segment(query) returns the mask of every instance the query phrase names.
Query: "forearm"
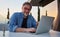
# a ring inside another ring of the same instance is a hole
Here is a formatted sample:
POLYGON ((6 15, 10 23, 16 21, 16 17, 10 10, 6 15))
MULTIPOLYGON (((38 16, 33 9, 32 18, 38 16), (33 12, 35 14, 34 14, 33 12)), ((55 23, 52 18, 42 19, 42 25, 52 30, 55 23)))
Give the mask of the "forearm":
POLYGON ((17 27, 16 32, 35 32, 37 30, 34 28, 18 28, 17 27))
POLYGON ((18 28, 17 27, 16 32, 23 32, 27 29, 25 28, 18 28))

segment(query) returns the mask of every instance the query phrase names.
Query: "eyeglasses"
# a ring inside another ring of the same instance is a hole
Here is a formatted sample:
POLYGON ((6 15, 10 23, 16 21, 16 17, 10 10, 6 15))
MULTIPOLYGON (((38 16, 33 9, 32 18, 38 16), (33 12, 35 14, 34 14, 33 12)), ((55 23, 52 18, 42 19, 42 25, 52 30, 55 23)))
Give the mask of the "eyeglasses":
POLYGON ((28 10, 30 11, 31 10, 26 7, 23 9, 28 10))

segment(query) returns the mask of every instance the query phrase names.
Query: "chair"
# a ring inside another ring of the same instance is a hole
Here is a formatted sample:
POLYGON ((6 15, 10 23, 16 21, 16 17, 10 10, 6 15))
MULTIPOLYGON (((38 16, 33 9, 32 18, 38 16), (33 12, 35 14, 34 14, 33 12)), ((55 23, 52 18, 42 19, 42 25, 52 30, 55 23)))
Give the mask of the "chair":
POLYGON ((8 29, 8 24, 0 24, 0 31, 4 31, 3 30, 7 31, 8 29))

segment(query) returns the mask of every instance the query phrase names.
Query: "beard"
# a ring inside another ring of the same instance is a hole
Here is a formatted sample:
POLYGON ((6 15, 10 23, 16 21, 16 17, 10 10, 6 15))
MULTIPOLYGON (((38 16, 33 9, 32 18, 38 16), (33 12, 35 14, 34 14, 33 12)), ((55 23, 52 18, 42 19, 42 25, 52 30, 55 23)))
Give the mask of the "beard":
POLYGON ((28 14, 26 13, 24 13, 24 16, 28 16, 28 14))

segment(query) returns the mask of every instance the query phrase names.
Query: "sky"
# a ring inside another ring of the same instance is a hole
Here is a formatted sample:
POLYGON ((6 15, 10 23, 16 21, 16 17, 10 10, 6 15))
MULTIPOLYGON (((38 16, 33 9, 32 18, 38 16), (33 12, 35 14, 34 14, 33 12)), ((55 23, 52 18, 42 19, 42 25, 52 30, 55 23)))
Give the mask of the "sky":
MULTIPOLYGON (((13 14, 13 13, 17 12, 21 12, 21 8, 23 3, 29 1, 27 0, 0 0, 0 21, 4 21, 5 23, 6 19, 8 10, 8 7, 10 12, 10 18, 13 14)), ((37 7, 33 7, 31 11, 31 12, 37 22, 37 7), (35 10, 34 11, 34 9, 35 9, 35 10)))
POLYGON ((11 15, 15 10, 15 12, 20 11, 21 11, 21 5, 26 1, 28 0, 0 0, 0 13, 3 13, 5 16, 7 12, 7 8, 11 9, 10 10, 11 15))
MULTIPOLYGON (((22 7, 22 5, 25 2, 29 0, 0 0, 0 21, 2 21, 3 19, 2 18, 6 18, 7 15, 7 12, 8 10, 7 10, 9 8, 9 11, 10 11, 10 18, 14 12, 21 12, 21 7, 22 7)), ((49 4, 46 6, 45 7, 40 7, 40 10, 41 12, 40 13, 41 13, 41 15, 45 15, 46 11, 47 10, 49 16, 53 16, 56 17, 57 16, 57 6, 56 6, 57 5, 57 2, 55 1, 49 4)), ((36 21, 37 21, 37 12, 39 11, 37 10, 37 6, 33 6, 32 10, 31 10, 32 16, 35 18, 36 21)), ((4 20, 5 20, 5 19, 4 20)))

